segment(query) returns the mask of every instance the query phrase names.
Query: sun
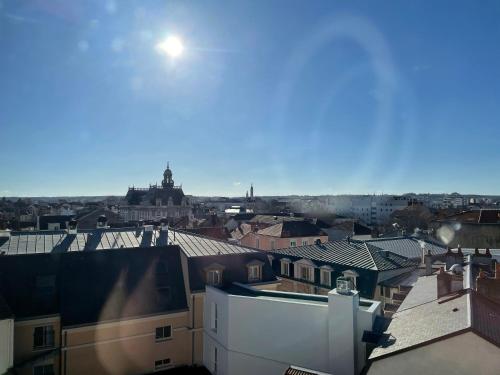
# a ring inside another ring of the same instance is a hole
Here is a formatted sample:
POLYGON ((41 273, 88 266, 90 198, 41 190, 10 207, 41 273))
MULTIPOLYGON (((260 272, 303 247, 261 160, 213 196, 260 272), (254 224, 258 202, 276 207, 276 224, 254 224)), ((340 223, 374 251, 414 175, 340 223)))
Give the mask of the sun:
POLYGON ((182 55, 184 50, 184 46, 182 41, 179 37, 175 36, 168 36, 166 39, 156 44, 156 50, 160 53, 165 54, 172 58, 176 58, 182 55))

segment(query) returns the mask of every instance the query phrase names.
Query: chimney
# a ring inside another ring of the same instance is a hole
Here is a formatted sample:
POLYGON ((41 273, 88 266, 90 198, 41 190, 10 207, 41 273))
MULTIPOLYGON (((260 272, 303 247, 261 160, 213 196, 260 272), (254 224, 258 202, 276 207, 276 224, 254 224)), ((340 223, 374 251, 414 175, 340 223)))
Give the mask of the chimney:
POLYGON ((441 267, 437 276, 437 294, 438 298, 454 293, 463 289, 463 274, 461 271, 461 265, 454 265, 451 272, 447 272, 441 267))
POLYGON ((449 247, 447 252, 445 255, 446 270, 449 270, 454 264, 458 264, 462 265, 463 261, 463 254, 459 244, 457 253, 453 252, 449 247))
POLYGON ((359 305, 359 295, 358 291, 350 290, 348 279, 341 277, 337 279, 337 288, 332 290, 328 294, 328 329, 329 351, 329 372, 333 374, 340 374, 353 375, 357 373, 356 369, 357 359, 357 320, 359 305))
POLYGON ((108 226, 107 225, 107 217, 103 214, 99 216, 97 220, 97 228, 103 229, 108 228, 110 227, 108 226))
POLYGON ((77 222, 73 217, 68 223, 68 228, 67 230, 68 234, 77 234, 77 222))
POLYGON ((157 245, 160 246, 164 246, 168 245, 168 230, 169 232, 168 222, 167 218, 162 218, 160 221, 160 231, 159 235, 157 239, 157 245))
POLYGON ((428 249, 427 252, 424 257, 425 269, 425 275, 428 276, 432 275, 432 257, 430 249, 428 249))

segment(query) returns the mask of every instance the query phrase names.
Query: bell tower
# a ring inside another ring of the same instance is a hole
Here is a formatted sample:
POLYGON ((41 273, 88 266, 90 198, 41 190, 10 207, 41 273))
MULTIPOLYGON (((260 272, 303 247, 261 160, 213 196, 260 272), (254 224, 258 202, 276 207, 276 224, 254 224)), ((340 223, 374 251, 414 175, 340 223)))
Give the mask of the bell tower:
POLYGON ((162 181, 162 187, 165 188, 172 187, 174 186, 174 182, 172 178, 172 172, 169 167, 169 162, 167 162, 167 167, 163 175, 164 177, 162 181))

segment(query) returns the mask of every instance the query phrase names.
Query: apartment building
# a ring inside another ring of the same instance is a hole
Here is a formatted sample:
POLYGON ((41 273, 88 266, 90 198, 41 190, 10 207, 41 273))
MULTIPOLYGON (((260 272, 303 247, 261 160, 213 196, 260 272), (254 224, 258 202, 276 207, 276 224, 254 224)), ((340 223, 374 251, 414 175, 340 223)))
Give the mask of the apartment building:
POLYGON ((0 308, 0 331, 9 333, 9 324, 13 326, 7 342, 13 349, 10 359, 7 351, 2 350, 0 365, 12 367, 20 374, 142 374, 184 365, 203 364, 203 306, 206 284, 224 286, 236 282, 246 283, 262 288, 276 288, 277 281, 264 253, 187 233, 170 231, 165 225, 159 229, 147 226, 139 228, 110 229, 101 227, 92 231, 79 231, 75 228, 64 231, 11 232, 8 240, 0 246, 0 293, 8 309, 0 308))
POLYGON ((400 275, 410 273, 418 266, 416 262, 404 257, 368 244, 344 240, 271 251, 272 266, 276 274, 281 277, 280 290, 294 292, 320 294, 327 294, 333 286, 336 279, 341 276, 348 278, 352 286, 365 298, 373 298, 380 299, 380 295, 378 285, 382 282, 400 275))
POLYGON ((242 245, 255 248, 256 249, 269 251, 277 249, 309 245, 315 243, 323 243, 328 241, 328 234, 316 225, 302 219, 301 221, 283 221, 259 230, 249 232, 242 236, 239 242, 242 245))
POLYGON ((231 374, 248 375, 253 374, 282 375, 290 366, 302 368, 301 372, 288 372, 286 373, 315 374, 319 372, 349 375, 358 374, 365 364, 366 350, 365 336, 372 331, 376 320, 380 313, 380 302, 362 299, 357 291, 349 289, 345 283, 323 296, 260 290, 235 283, 225 288, 207 287, 204 309, 204 365, 214 374, 226 375, 231 374))

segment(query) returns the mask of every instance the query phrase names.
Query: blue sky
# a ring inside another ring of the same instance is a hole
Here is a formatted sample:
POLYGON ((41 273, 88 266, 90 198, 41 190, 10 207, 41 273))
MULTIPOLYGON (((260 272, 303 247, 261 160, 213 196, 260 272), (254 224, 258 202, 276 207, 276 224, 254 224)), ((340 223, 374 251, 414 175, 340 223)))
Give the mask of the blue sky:
POLYGON ((428 192, 497 193, 500 182, 500 73, 500 3, 496 1, 349 2, 345 1, 254 1, 0 1, 0 172, 0 195, 34 196, 124 194, 129 185, 144 186, 161 180, 167 161, 171 163, 176 184, 181 182, 187 195, 243 195, 252 181, 257 195, 428 192), (154 46, 170 34, 181 37, 186 50, 174 60, 158 53, 154 46))

